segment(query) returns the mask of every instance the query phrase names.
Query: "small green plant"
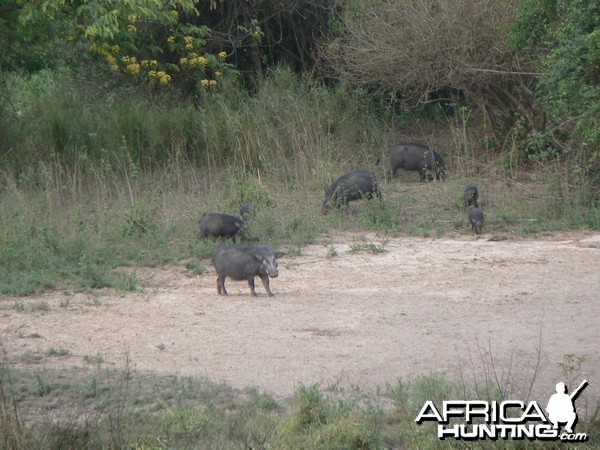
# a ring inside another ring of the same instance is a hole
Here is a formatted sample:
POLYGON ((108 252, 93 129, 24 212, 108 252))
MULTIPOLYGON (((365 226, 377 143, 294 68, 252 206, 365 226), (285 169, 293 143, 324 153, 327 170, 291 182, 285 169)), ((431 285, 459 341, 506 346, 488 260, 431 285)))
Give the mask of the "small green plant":
POLYGON ((382 242, 381 246, 379 246, 370 241, 365 241, 361 242, 355 242, 350 244, 349 251, 352 253, 362 252, 365 251, 370 252, 374 254, 379 254, 386 253, 388 250, 384 248, 387 241, 382 242))
POLYGON ((48 356, 55 357, 61 357, 70 355, 71 353, 69 350, 61 347, 52 347, 47 351, 48 356))
POLYGON ((136 273, 127 273, 119 272, 111 276, 111 280, 110 285, 116 289, 126 292, 134 292, 139 290, 139 281, 137 277, 136 273))
POLYGON ((50 311, 51 309, 50 305, 46 302, 44 301, 40 301, 42 302, 37 302, 32 304, 31 307, 31 311, 33 312, 37 311, 46 312, 50 311))
POLYGON ((315 426, 321 426, 328 422, 331 409, 331 405, 327 399, 322 393, 317 383, 309 386, 302 385, 297 389, 295 398, 296 408, 292 418, 297 429, 302 430, 315 426))
POLYGON ((53 382, 48 382, 42 378, 42 374, 36 373, 35 376, 36 383, 36 387, 35 392, 38 397, 43 397, 48 395, 54 391, 57 386, 53 382))
POLYGON ((362 224, 365 228, 379 231, 388 232, 397 228, 400 224, 397 218, 397 213, 392 208, 388 208, 382 200, 373 199, 372 201, 366 203, 366 205, 362 212, 361 217, 362 224))
POLYGON ((330 245, 326 246, 327 250, 327 256, 328 258, 332 258, 338 256, 338 253, 333 244, 328 244, 330 245))
POLYGON ((588 359, 584 356, 582 356, 571 353, 563 355, 563 360, 558 363, 558 364, 566 380, 566 385, 572 387, 573 387, 577 380, 581 379, 582 367, 583 363, 588 359))
POLYGON ((191 260, 185 263, 186 273, 187 276, 192 277, 198 276, 205 272, 206 268, 200 264, 197 260, 191 260))

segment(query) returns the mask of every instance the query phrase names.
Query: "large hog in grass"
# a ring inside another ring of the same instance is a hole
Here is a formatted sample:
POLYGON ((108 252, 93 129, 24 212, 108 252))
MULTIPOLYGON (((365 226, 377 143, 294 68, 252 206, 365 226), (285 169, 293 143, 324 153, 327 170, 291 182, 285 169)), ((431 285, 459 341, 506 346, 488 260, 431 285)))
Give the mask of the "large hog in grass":
POLYGON ((436 179, 438 180, 446 178, 446 170, 445 163, 441 155, 424 144, 410 143, 403 143, 392 147, 388 150, 388 154, 390 166, 390 172, 392 176, 401 168, 407 171, 418 171, 420 175, 420 181, 424 181, 436 179))
POLYGON ((477 235, 481 233, 483 228, 484 218, 484 213, 480 209, 475 207, 470 209, 468 215, 469 221, 473 230, 477 235))
POLYGON ((332 208, 341 207, 345 207, 349 202, 364 198, 371 199, 376 196, 381 200, 381 194, 375 177, 369 170, 356 170, 343 175, 336 180, 326 189, 322 210, 323 214, 327 214, 332 208))
POLYGON ((278 265, 277 258, 283 254, 274 251, 268 247, 257 245, 223 245, 214 252, 212 257, 212 261, 217 273, 217 290, 219 295, 228 295, 225 286, 226 276, 238 281, 247 280, 252 296, 257 296, 255 289, 254 278, 257 276, 261 278, 264 287, 268 295, 272 297, 274 295, 270 289, 269 278, 274 278, 278 276, 278 265))
POLYGON ((203 238, 210 236, 214 237, 233 238, 239 233, 242 237, 246 237, 248 230, 248 226, 245 221, 237 217, 228 214, 218 213, 205 213, 198 222, 201 236, 203 238))

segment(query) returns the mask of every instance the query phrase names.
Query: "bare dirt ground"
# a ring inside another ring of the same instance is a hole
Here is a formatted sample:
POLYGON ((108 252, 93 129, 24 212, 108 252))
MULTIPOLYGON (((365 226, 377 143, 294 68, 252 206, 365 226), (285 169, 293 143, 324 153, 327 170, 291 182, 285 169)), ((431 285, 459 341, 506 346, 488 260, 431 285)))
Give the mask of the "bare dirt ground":
POLYGON ((105 364, 121 368, 126 356, 132 369, 162 374, 190 375, 225 382, 239 388, 254 386, 278 396, 290 396, 300 383, 318 383, 324 388, 357 388, 369 393, 415 375, 442 372, 453 378, 479 382, 495 374, 501 382, 509 379, 526 390, 535 377, 534 398, 548 399, 558 381, 587 378, 590 384, 579 398, 595 406, 600 398, 600 235, 577 233, 538 238, 491 241, 465 234, 435 239, 405 237, 388 239, 371 235, 343 234, 324 244, 305 247, 300 255, 280 259, 280 276, 270 283, 276 297, 268 298, 257 279, 258 298, 251 298, 246 282, 226 281, 230 297, 217 296, 215 271, 209 266, 204 274, 190 277, 182 267, 136 268, 143 290, 126 294, 109 291, 75 294, 57 292, 21 299, 0 297, 0 339, 11 364, 28 367, 89 366, 90 357, 102 356, 105 364), (587 358, 580 368, 567 376, 559 365, 566 353, 587 358), (368 242, 387 252, 352 251, 351 245, 368 242), (48 356, 51 348, 69 350, 66 356, 48 356))

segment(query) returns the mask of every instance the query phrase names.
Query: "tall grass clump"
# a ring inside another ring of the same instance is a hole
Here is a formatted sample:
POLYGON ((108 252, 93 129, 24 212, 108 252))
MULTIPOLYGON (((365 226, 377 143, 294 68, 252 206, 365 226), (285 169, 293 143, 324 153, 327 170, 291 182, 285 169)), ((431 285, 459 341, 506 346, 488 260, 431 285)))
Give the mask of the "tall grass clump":
POLYGON ((5 187, 0 193, 0 213, 3 221, 0 230, 0 293, 15 295, 28 295, 50 289, 81 289, 111 287, 130 290, 137 287, 136 275, 126 275, 115 268, 130 265, 154 265, 174 261, 194 251, 191 205, 185 202, 190 198, 185 192, 173 199, 168 191, 163 193, 160 185, 154 185, 156 179, 145 174, 113 172, 109 174, 88 168, 86 173, 73 174, 59 167, 49 168, 44 174, 39 167, 17 177, 4 173, 1 182, 5 187), (167 212, 162 209, 171 202, 171 207, 167 212))
POLYGON ((210 153, 219 157, 222 164, 230 165, 250 171, 262 171, 279 179, 303 184, 318 179, 328 178, 337 173, 340 159, 346 163, 361 164, 370 159, 374 161, 374 155, 383 143, 380 121, 365 99, 354 91, 340 87, 328 88, 309 78, 295 74, 286 68, 277 68, 259 81, 255 92, 246 92, 234 85, 227 86, 223 92, 211 94, 202 107, 206 148, 215 150, 210 153))
POLYGON ((41 72, 30 79, 17 82, 15 88, 15 98, 11 108, 5 107, 3 128, 9 139, 0 144, 2 167, 22 168, 40 162, 58 161, 66 168, 73 169, 89 162, 110 166, 114 166, 128 160, 140 167, 158 167, 178 155, 184 155, 189 158, 203 158, 202 149, 198 146, 201 136, 201 126, 200 117, 191 103, 178 101, 166 95, 159 99, 131 89, 101 86, 90 82, 83 82, 67 71, 56 73, 41 72))

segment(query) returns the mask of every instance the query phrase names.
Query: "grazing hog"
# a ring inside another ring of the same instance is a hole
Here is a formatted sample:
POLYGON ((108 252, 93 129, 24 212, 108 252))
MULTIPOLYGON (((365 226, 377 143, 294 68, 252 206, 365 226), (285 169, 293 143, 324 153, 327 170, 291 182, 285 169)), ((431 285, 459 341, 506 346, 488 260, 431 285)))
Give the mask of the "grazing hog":
POLYGON ((468 184, 464 189, 464 193, 463 195, 466 208, 475 207, 479 207, 478 200, 478 190, 476 186, 472 184, 468 184))
POLYGON ((479 208, 475 207, 469 210, 468 218, 472 228, 478 236, 482 231, 484 220, 484 214, 479 208))
POLYGON ((238 281, 243 280, 247 280, 252 296, 257 296, 255 289, 254 279, 256 276, 260 277, 267 293, 271 297, 275 296, 270 289, 269 281, 269 277, 274 278, 278 276, 278 265, 277 258, 283 254, 275 252, 268 247, 256 245, 222 245, 213 253, 212 261, 217 273, 217 290, 219 295, 228 295, 225 286, 226 276, 238 281))
POLYGON ((355 170, 340 177, 336 180, 327 188, 322 208, 323 214, 327 214, 332 208, 342 206, 346 207, 349 202, 363 198, 372 199, 374 195, 381 199, 381 194, 375 176, 370 172, 366 170, 355 170))
POLYGON ((209 236, 215 237, 234 238, 238 233, 243 237, 247 237, 248 226, 245 221, 237 217, 228 214, 218 213, 205 213, 198 222, 200 230, 201 237, 205 238, 209 236))
POLYGON ((251 219, 256 217, 256 211, 253 205, 248 203, 244 203, 240 208, 239 213, 241 217, 245 220, 251 219))
POLYGON ((418 171, 420 175, 420 181, 426 181, 436 179, 438 180, 446 178, 446 172, 445 163, 440 154, 430 148, 426 145, 413 143, 404 143, 392 147, 388 150, 388 154, 390 165, 390 175, 393 176, 401 168, 407 171, 418 171))

